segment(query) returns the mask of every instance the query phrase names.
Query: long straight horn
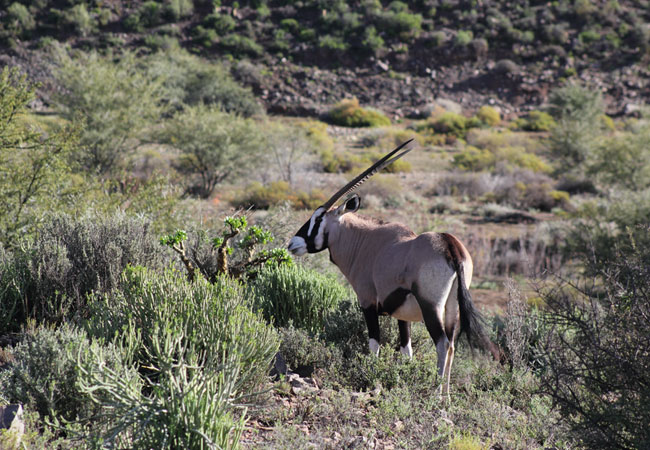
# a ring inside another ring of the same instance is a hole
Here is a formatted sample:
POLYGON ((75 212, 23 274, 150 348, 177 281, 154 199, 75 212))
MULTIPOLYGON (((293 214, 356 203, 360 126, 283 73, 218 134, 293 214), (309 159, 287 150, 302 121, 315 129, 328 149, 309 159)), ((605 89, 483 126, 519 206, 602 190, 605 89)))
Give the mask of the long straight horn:
POLYGON ((373 175, 403 156, 412 150, 412 147, 404 149, 402 152, 393 157, 397 152, 401 150, 413 141, 413 139, 408 140, 389 153, 348 183, 335 194, 324 204, 321 207, 327 210, 339 199, 358 187, 369 178, 373 175))

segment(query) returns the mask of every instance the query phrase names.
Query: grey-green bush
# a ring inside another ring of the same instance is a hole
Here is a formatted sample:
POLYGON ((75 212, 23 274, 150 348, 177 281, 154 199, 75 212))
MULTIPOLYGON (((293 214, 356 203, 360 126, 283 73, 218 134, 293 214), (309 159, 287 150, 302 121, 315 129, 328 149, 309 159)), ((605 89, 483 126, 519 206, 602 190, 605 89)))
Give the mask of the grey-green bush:
POLYGON ((164 78, 162 98, 172 110, 180 108, 184 105, 195 105, 201 103, 217 106, 224 111, 238 114, 247 117, 262 113, 262 109, 249 89, 243 87, 234 81, 226 69, 219 65, 210 63, 179 49, 171 49, 165 52, 159 52, 149 58, 147 66, 149 75, 164 78))
POLYGON ((165 253, 159 245, 148 221, 117 213, 109 217, 98 217, 91 215, 78 219, 65 215, 54 216, 40 228, 38 236, 34 239, 26 241, 12 252, 0 252, 0 328, 9 331, 18 331, 28 318, 51 323, 60 322, 66 318, 75 320, 86 315, 85 296, 93 291, 107 292, 117 286, 121 273, 128 264, 145 264, 153 268, 161 268, 165 263, 165 253))
POLYGON ((337 279, 297 266, 289 267, 282 266, 267 268, 260 271, 252 286, 252 292, 257 306, 262 312, 265 318, 278 326, 285 327, 290 324, 315 334, 322 330, 327 314, 334 309, 338 302, 351 296, 350 291, 338 283, 337 279))
MULTIPOLYGON (((83 330, 68 325, 64 325, 55 330, 48 328, 39 328, 24 335, 22 341, 12 350, 14 361, 9 365, 7 377, 0 378, 0 388, 8 401, 22 403, 27 410, 37 411, 41 416, 64 423, 68 421, 77 421, 87 425, 100 411, 99 406, 88 396, 79 389, 80 374, 76 369, 78 361, 84 364, 97 364, 94 354, 100 352, 101 346, 95 341, 91 341, 83 330)), ((110 344, 102 348, 102 364, 126 379, 133 379, 138 376, 135 371, 128 369, 128 358, 116 347, 110 344)))

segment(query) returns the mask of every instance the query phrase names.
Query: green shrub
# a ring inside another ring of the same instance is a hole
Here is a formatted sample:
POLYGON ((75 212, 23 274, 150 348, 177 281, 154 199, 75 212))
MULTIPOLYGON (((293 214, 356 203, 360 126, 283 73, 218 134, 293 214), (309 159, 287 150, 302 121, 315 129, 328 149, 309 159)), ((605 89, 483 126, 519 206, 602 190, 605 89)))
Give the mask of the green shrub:
POLYGON ((232 16, 225 14, 213 13, 215 14, 210 14, 204 18, 203 23, 206 27, 213 29, 219 35, 224 35, 235 29, 236 23, 232 16))
POLYGON ((106 430, 101 436, 107 444, 114 445, 129 439, 133 448, 204 448, 213 444, 225 449, 236 447, 245 423, 245 414, 236 411, 239 403, 253 400, 267 374, 278 347, 277 333, 249 308, 250 303, 241 284, 227 278, 219 278, 212 284, 199 277, 192 284, 179 274, 169 271, 159 276, 142 268, 131 268, 125 272, 120 288, 108 295, 92 297, 93 313, 88 325, 91 334, 114 340, 133 354, 142 370, 136 383, 120 379, 119 374, 94 365, 79 368, 83 373, 83 391, 93 396, 107 396, 102 415, 106 430))
POLYGON ((59 322, 67 319, 84 317, 86 313, 86 295, 94 291, 105 292, 117 286, 121 273, 128 264, 146 264, 154 268, 163 267, 164 255, 160 250, 150 229, 151 224, 145 220, 132 218, 120 213, 105 217, 85 217, 77 219, 64 215, 52 218, 42 226, 36 239, 25 242, 11 254, 3 253, 0 257, 1 272, 0 277, 0 328, 9 331, 18 331, 30 318, 40 322, 59 322))
POLYGON ((330 122, 336 125, 351 127, 366 127, 385 126, 390 125, 390 120, 381 112, 373 110, 361 108, 359 102, 356 98, 342 100, 329 110, 327 117, 330 122))
POLYGON ((357 391, 364 391, 372 389, 379 385, 383 388, 389 390, 401 386, 409 386, 409 390, 429 392, 438 382, 437 365, 431 355, 420 355, 416 358, 409 359, 389 347, 383 346, 378 357, 372 354, 357 354, 350 363, 350 367, 346 371, 343 384, 357 391))
POLYGON ((329 345, 300 328, 290 326, 279 330, 281 342, 279 351, 292 371, 296 372, 303 375, 310 375, 317 369, 331 369, 334 365, 342 366, 341 353, 338 347, 333 345, 329 345))
MULTIPOLYGON (((10 402, 20 403, 30 410, 37 411, 43 418, 47 417, 51 420, 64 422, 77 421, 86 425, 100 412, 100 407, 89 396, 80 390, 79 383, 81 375, 76 369, 79 361, 83 364, 91 364, 95 362, 94 353, 102 347, 95 341, 90 341, 84 331, 64 324, 59 329, 39 328, 24 335, 22 341, 12 350, 14 362, 8 367, 8 376, 0 380, 3 393, 10 402)), ((137 372, 127 369, 128 358, 116 347, 110 344, 102 348, 103 357, 102 362, 107 370, 113 370, 128 379, 137 378, 137 372)))
POLYGON ((63 12, 62 17, 64 24, 72 27, 80 36, 86 36, 96 30, 96 22, 87 9, 85 3, 80 3, 63 12))
POLYGON ((262 110, 250 89, 244 88, 234 81, 226 69, 220 65, 213 64, 179 49, 173 49, 153 55, 147 62, 148 70, 148 76, 155 78, 162 78, 163 82, 161 96, 171 110, 181 109, 185 104, 194 105, 201 103, 218 107, 226 112, 238 114, 245 117, 261 114, 262 110))
POLYGON ((588 174, 598 180, 611 185, 617 185, 633 191, 642 190, 650 186, 650 152, 647 147, 647 140, 650 135, 650 127, 646 126, 641 130, 635 133, 626 134, 606 139, 596 149, 593 160, 589 162, 588 174))
POLYGON ((396 12, 395 10, 382 12, 377 18, 377 27, 384 30, 390 35, 398 38, 403 41, 407 41, 416 37, 420 34, 422 25, 422 14, 413 14, 403 10, 396 12))
POLYGON ((304 191, 294 189, 285 181, 277 181, 264 185, 258 182, 254 182, 247 186, 243 192, 235 197, 231 202, 234 206, 245 208, 252 206, 258 209, 267 209, 285 202, 289 202, 294 209, 315 209, 326 201, 325 193, 318 189, 313 189, 308 193, 304 191))
POLYGON ((452 112, 444 112, 427 125, 435 131, 434 132, 447 134, 462 138, 464 137, 468 127, 468 119, 462 115, 452 112))
POLYGON ((375 55, 384 48, 385 43, 383 39, 376 30, 374 26, 370 26, 365 28, 364 35, 362 42, 363 47, 368 50, 371 54, 375 55))
POLYGON ((162 15, 162 5, 154 0, 150 0, 143 3, 139 11, 141 22, 144 26, 149 27, 153 27, 161 23, 162 15))
POLYGON ((160 368, 166 358, 178 357, 189 363, 193 361, 202 367, 205 372, 219 371, 222 364, 226 364, 226 354, 233 358, 239 372, 235 380, 225 380, 237 384, 240 393, 253 393, 265 378, 278 345, 277 335, 271 327, 266 325, 261 317, 250 310, 252 303, 241 283, 226 277, 217 277, 212 284, 201 277, 190 283, 181 273, 168 270, 159 275, 142 267, 130 267, 123 274, 120 285, 110 293, 102 295, 93 295, 88 302, 91 312, 87 326, 90 335, 119 342, 131 349, 138 362, 145 367, 151 365, 160 368), (155 347, 161 344, 178 346, 174 353, 165 354, 155 347))
POLYGON ((598 31, 594 30, 586 30, 579 33, 578 38, 579 42, 584 45, 589 45, 596 41, 600 40, 600 34, 598 31))
POLYGON ((264 269, 259 273, 252 286, 252 292, 257 306, 262 312, 266 319, 278 326, 285 327, 291 324, 295 327, 303 329, 315 334, 322 330, 325 318, 330 311, 335 308, 338 302, 350 296, 349 290, 340 285, 333 277, 325 276, 311 270, 304 269, 298 266, 291 267, 272 267, 264 269))
POLYGON ((283 19, 280 23, 281 27, 285 30, 293 34, 296 34, 300 29, 300 25, 297 20, 290 18, 286 18, 288 19, 283 19))
POLYGON ((123 20, 123 24, 126 30, 134 32, 140 32, 144 29, 139 12, 135 12, 130 14, 123 20))
POLYGON ((165 0, 164 8, 164 12, 168 19, 172 22, 176 22, 180 19, 190 16, 194 11, 194 6, 192 0, 165 0))
POLYGON ((210 197, 218 185, 228 178, 233 178, 249 171, 260 163, 259 158, 263 149, 260 130, 254 121, 223 112, 217 107, 200 104, 185 109, 168 120, 161 131, 157 130, 159 142, 178 148, 180 154, 177 166, 178 170, 189 177, 187 192, 205 198, 210 197))
POLYGON ((469 31, 459 30, 456 35, 455 37, 455 41, 454 41, 457 46, 461 46, 464 47, 470 44, 473 38, 473 34, 472 31, 469 31))
POLYGON ((483 105, 476 114, 477 118, 489 126, 495 126, 499 124, 501 120, 500 114, 495 108, 485 105, 483 105))
POLYGON ((231 52, 236 56, 246 56, 257 57, 262 55, 263 49, 259 44, 249 37, 236 34, 226 34, 219 42, 224 49, 231 52))
POLYGON ((348 45, 341 36, 334 36, 327 34, 319 38, 318 43, 319 48, 323 48, 323 49, 341 52, 348 50, 348 45))
POLYGON ((531 131, 535 132, 548 131, 552 130, 557 124, 551 115, 545 112, 537 111, 532 111, 524 118, 517 119, 514 124, 514 127, 525 131, 531 131))
POLYGON ((645 425, 650 419, 650 408, 647 401, 648 393, 650 354, 647 350, 649 342, 646 324, 650 309, 650 253, 648 243, 648 203, 632 205, 627 199, 625 207, 620 209, 638 216, 631 220, 620 215, 621 211, 595 215, 589 222, 581 224, 572 230, 572 256, 580 258, 586 268, 585 279, 544 292, 542 296, 546 304, 545 318, 549 329, 543 349, 545 369, 541 374, 542 392, 550 396, 576 438, 587 448, 644 448, 650 440, 650 432, 645 425), (617 233, 621 226, 627 226, 627 232, 617 233))
POLYGON ((25 35, 36 27, 36 23, 34 18, 27 7, 17 2, 13 2, 7 9, 7 14, 6 19, 8 28, 19 35, 25 35))
POLYGON ((470 171, 481 171, 493 168, 496 162, 496 158, 493 152, 488 149, 482 149, 471 146, 466 146, 461 152, 453 156, 453 165, 461 170, 470 171))

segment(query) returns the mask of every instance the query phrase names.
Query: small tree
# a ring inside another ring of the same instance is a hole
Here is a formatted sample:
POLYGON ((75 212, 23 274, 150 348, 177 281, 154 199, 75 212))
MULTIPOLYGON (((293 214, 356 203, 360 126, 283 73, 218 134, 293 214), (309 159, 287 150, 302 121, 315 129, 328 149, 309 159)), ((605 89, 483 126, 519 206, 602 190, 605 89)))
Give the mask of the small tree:
POLYGON ((601 132, 601 122, 599 118, 604 112, 604 106, 600 92, 583 86, 574 84, 557 89, 549 95, 549 112, 558 123, 552 130, 550 140, 551 152, 562 161, 558 166, 563 171, 572 170, 582 172, 586 168, 582 165, 591 158, 601 132))
POLYGON ((152 79, 139 68, 134 53, 126 52, 114 58, 110 56, 104 57, 95 52, 87 53, 79 53, 72 57, 65 51, 61 49, 56 53, 54 75, 61 89, 54 97, 60 112, 67 119, 82 122, 86 125, 80 141, 83 150, 76 157, 85 169, 107 175, 113 173, 139 144, 137 137, 141 131, 159 117, 161 111, 158 99, 161 92, 161 79, 152 79))
POLYGON ((64 127, 59 131, 48 133, 29 125, 28 104, 33 100, 35 87, 15 69, 5 67, 0 74, 0 243, 8 246, 15 236, 27 234, 34 229, 38 222, 37 218, 48 210, 52 210, 63 203, 72 192, 68 178, 69 170, 66 160, 76 141, 76 129, 72 127, 64 127))
POLYGON ((273 126, 268 136, 267 144, 272 164, 277 168, 281 179, 293 187, 294 177, 296 167, 310 150, 312 150, 312 146, 307 136, 307 132, 304 128, 292 127, 281 125, 273 126))
POLYGON ((268 263, 273 264, 292 264, 293 260, 286 249, 280 248, 264 249, 260 251, 259 247, 271 243, 274 239, 270 232, 254 225, 249 227, 246 216, 225 217, 224 221, 225 228, 218 236, 211 239, 209 249, 205 248, 206 235, 201 232, 189 250, 185 245, 187 234, 184 230, 178 230, 160 239, 161 244, 169 247, 178 254, 187 271, 188 279, 193 282, 196 278, 197 267, 205 278, 212 281, 223 275, 238 278, 268 263), (238 238, 233 247, 231 244, 235 238, 238 238), (231 257, 237 249, 235 256, 231 257))
POLYGON ((177 168, 182 174, 193 176, 192 184, 187 188, 187 193, 209 198, 217 185, 230 177, 234 177, 252 169, 257 165, 263 148, 260 132, 253 121, 225 113, 214 107, 198 105, 180 112, 167 122, 159 138, 160 142, 178 148, 180 152, 177 168))

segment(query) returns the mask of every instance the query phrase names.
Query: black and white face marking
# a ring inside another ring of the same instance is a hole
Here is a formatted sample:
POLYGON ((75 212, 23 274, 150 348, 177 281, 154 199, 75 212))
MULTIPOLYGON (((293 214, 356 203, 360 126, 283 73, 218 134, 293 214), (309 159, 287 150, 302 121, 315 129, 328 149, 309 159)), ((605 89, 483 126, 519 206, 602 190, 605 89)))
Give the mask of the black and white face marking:
POLYGON ((303 255, 306 253, 317 253, 327 248, 327 238, 326 227, 327 219, 325 215, 327 211, 320 206, 312 215, 309 221, 305 223, 290 241, 288 246, 288 250, 295 255, 303 255))
POLYGON ((328 248, 327 220, 337 220, 344 214, 357 211, 360 205, 360 199, 358 195, 354 194, 336 209, 329 212, 323 207, 319 207, 312 215, 309 221, 307 221, 290 241, 288 246, 288 250, 295 255, 303 255, 306 253, 316 253, 328 248))

